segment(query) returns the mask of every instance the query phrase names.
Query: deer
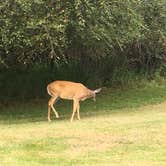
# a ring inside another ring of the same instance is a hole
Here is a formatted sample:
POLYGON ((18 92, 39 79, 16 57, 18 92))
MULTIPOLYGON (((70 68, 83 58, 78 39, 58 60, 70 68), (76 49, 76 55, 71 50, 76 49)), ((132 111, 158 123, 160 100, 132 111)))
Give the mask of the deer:
POLYGON ((75 114, 77 111, 77 119, 80 120, 80 112, 79 114, 80 108, 80 101, 83 101, 89 98, 93 98, 94 101, 96 101, 96 94, 100 92, 101 90, 101 88, 99 88, 95 90, 91 90, 89 89, 81 83, 74 82, 68 81, 64 81, 59 80, 51 82, 47 86, 47 91, 48 93, 51 97, 48 102, 48 119, 49 123, 51 120, 50 116, 51 110, 53 111, 57 119, 58 117, 59 119, 59 115, 57 111, 55 110, 54 105, 54 104, 58 98, 69 100, 73 100, 73 110, 72 115, 70 120, 72 123, 75 114))

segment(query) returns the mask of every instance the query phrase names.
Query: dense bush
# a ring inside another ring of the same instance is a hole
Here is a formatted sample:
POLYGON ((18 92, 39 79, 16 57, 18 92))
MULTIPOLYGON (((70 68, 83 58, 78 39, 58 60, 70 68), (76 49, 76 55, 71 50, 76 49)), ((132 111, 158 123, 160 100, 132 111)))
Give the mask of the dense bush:
MULTIPOLYGON (((166 27, 165 12, 166 0, 114 0, 68 0, 64 1, 60 0, 53 1, 47 0, 5 0, 0 3, 0 70, 1 74, 0 77, 1 83, 0 88, 7 89, 12 89, 16 86, 20 78, 20 86, 23 86, 24 79, 30 80, 33 84, 29 91, 35 88, 38 79, 43 82, 42 87, 49 81, 53 79, 65 79, 84 82, 90 85, 109 85, 113 83, 120 83, 126 80, 132 79, 135 74, 145 74, 151 79, 154 73, 158 73, 164 75, 166 67, 166 27), (12 85, 9 85, 12 78, 12 74, 16 83, 12 85), (44 73, 42 78, 39 76, 41 72, 44 73)), ((14 90, 12 95, 8 90, 11 96, 15 96, 14 90)), ((25 83, 25 88, 30 85, 25 83)), ((39 89, 36 93, 39 93, 39 89)))

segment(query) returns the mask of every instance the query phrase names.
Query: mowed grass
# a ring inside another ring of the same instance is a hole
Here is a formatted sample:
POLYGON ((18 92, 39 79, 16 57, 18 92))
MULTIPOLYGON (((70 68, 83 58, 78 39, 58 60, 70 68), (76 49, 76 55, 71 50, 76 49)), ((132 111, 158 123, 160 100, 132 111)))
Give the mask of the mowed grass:
POLYGON ((0 114, 0 165, 3 166, 47 166, 51 165, 64 166, 118 166, 166 166, 166 86, 153 84, 154 85, 136 88, 119 90, 111 89, 105 89, 98 95, 96 104, 90 100, 81 103, 81 121, 76 120, 72 123, 70 123, 69 119, 71 115, 72 105, 70 101, 59 101, 55 106, 61 117, 58 121, 52 113, 52 123, 47 123, 47 100, 35 100, 30 102, 18 103, 11 103, 10 105, 1 107, 0 114))

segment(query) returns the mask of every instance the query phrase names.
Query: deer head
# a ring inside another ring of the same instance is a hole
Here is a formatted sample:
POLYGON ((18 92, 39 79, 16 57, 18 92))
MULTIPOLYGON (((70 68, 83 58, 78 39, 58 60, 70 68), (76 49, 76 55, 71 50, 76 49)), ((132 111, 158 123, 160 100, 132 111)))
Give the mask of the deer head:
POLYGON ((95 103, 96 100, 96 94, 100 92, 102 88, 97 88, 99 89, 93 90, 93 99, 95 103))

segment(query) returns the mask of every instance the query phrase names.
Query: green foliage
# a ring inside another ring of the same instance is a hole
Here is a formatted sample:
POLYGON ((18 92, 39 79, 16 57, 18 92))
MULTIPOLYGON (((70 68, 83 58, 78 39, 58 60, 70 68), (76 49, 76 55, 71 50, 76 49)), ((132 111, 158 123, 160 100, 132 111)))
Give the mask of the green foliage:
POLYGON ((139 47, 145 47, 137 59, 139 59, 143 54, 151 59, 154 57, 158 59, 164 56, 165 46, 165 23, 164 16, 165 12, 164 8, 165 4, 165 0, 141 1, 132 0, 130 1, 120 1, 100 0, 98 1, 82 0, 55 1, 33 0, 5 0, 0 5, 0 19, 1 23, 0 32, 0 39, 1 63, 4 63, 10 66, 20 63, 26 64, 35 63, 48 62, 48 58, 60 63, 63 59, 66 63, 69 58, 78 58, 85 55, 92 57, 99 58, 107 55, 112 56, 117 48, 121 52, 126 52, 126 46, 130 48, 131 54, 134 53, 133 46, 134 43, 138 43, 139 47))
POLYGON ((61 8, 62 4, 58 1, 55 3, 49 3, 49 1, 43 1, 37 0, 39 1, 13 0, 15 1, 4 0, 0 7, 2 27, 1 28, 1 45, 0 49, 4 54, 5 58, 4 59, 10 64, 8 61, 11 61, 11 65, 14 65, 18 63, 23 63, 23 64, 35 62, 37 61, 38 63, 46 61, 49 52, 53 52, 55 54, 50 54, 50 58, 56 54, 55 48, 59 54, 64 46, 65 48, 65 37, 64 33, 65 29, 65 22, 63 18, 64 17, 63 12, 61 8))
POLYGON ((162 1, 153 0, 151 1, 142 1, 138 9, 139 14, 140 14, 143 19, 143 27, 141 30, 141 36, 132 42, 128 47, 127 55, 129 59, 130 62, 134 64, 134 63, 137 64, 137 69, 139 70, 143 70, 150 74, 154 73, 155 70, 158 69, 162 72, 163 71, 164 72, 166 65, 165 67, 166 61, 165 51, 166 45, 166 31, 165 8, 164 6, 166 5, 165 1, 161 0, 162 1))
MULTIPOLYGON (((0 3, 0 70, 2 74, 0 77, 2 91, 7 91, 2 87, 13 87, 17 86, 17 81, 10 86, 11 79, 18 80, 19 85, 26 85, 23 79, 31 80, 33 84, 29 90, 35 89, 37 85, 34 80, 40 80, 43 87, 49 81, 56 79, 64 79, 83 82, 90 86, 109 86, 113 84, 122 84, 140 75, 152 79, 156 74, 165 76, 166 66, 166 27, 165 12, 166 0, 144 0, 140 1, 136 0, 125 1, 101 0, 68 0, 64 1, 60 0, 55 1, 43 0, 5 0, 0 3)), ((10 91, 7 93, 12 96, 10 91)))

